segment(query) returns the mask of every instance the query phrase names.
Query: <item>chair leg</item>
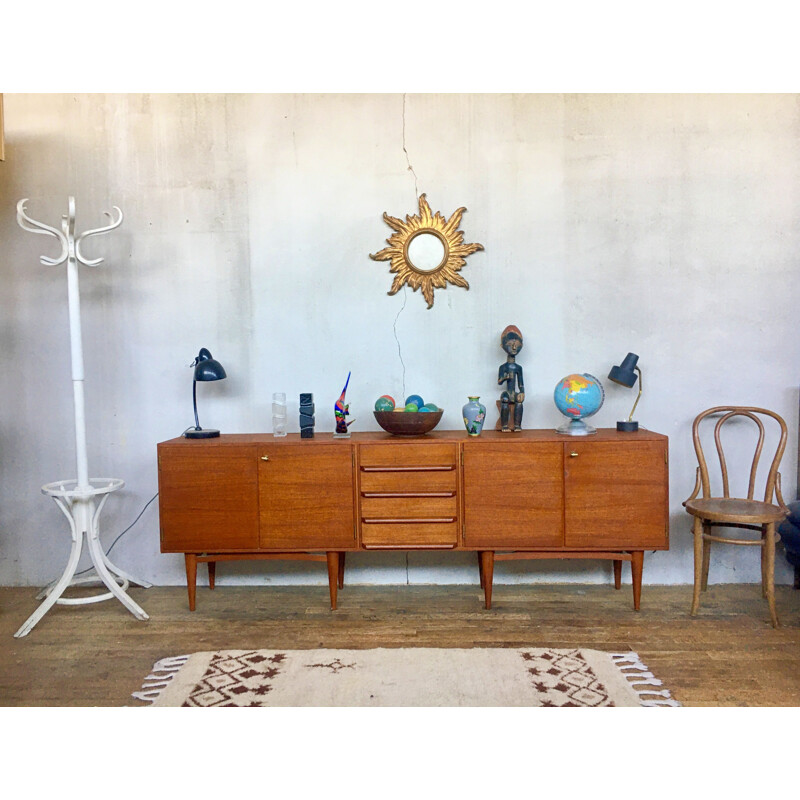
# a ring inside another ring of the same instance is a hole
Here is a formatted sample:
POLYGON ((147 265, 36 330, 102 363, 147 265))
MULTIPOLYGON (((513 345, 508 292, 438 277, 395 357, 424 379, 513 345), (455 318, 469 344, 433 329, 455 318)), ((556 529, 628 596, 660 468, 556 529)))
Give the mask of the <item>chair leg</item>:
POLYGON ((769 606, 771 621, 774 628, 780 627, 775 605, 774 590, 774 573, 775 551, 775 527, 774 523, 769 523, 766 527, 766 531, 764 545, 764 554, 766 562, 766 596, 769 606))
MULTIPOLYGON (((704 539, 703 544, 702 579, 701 586, 701 591, 703 592, 707 591, 708 585, 708 578, 710 562, 711 546, 711 542, 704 539)), ((703 523, 703 533, 710 533, 710 525, 703 523)))
POLYGON ((703 553, 703 527, 702 520, 698 517, 693 517, 693 524, 694 546, 694 583, 692 607, 690 612, 692 616, 696 615, 699 606, 702 581, 703 553))
POLYGON ((767 598, 767 585, 768 581, 767 570, 766 548, 767 526, 763 524, 761 538, 762 538, 761 561, 762 597, 767 598))

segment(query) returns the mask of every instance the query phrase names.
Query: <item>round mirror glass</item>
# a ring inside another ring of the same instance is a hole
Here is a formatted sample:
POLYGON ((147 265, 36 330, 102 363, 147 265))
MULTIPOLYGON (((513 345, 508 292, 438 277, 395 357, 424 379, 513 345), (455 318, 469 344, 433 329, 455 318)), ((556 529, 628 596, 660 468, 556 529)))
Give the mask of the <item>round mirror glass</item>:
POLYGON ((446 253, 444 245, 440 237, 430 232, 420 231, 409 241, 407 249, 407 259, 411 267, 420 272, 433 272, 441 267, 445 259, 446 253))

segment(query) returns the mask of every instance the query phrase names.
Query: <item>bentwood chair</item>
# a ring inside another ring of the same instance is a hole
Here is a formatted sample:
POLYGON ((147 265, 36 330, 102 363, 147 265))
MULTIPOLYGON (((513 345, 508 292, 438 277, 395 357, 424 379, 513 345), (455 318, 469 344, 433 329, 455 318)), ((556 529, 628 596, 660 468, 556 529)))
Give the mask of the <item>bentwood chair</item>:
POLYGON ((776 524, 781 522, 789 511, 782 499, 779 466, 786 446, 787 426, 778 414, 762 408, 739 406, 721 406, 706 410, 695 418, 692 429, 694 445, 698 461, 696 484, 691 495, 683 504, 689 514, 693 515, 694 553, 694 590, 691 611, 693 617, 698 611, 701 591, 707 590, 711 543, 759 546, 761 550, 762 595, 767 599, 773 627, 779 627, 774 598, 774 576, 776 524), (749 475, 747 498, 731 497, 727 465, 721 441, 721 430, 724 424, 737 418, 753 421, 758 428, 758 438, 749 475), (723 496, 712 496, 708 469, 701 442, 700 429, 701 423, 710 416, 719 416, 714 429, 714 440, 720 464, 723 496), (780 431, 774 456, 767 472, 763 501, 754 499, 757 472, 765 440, 765 421, 771 419, 778 423, 780 431), (760 532, 758 537, 725 537, 711 533, 714 528, 742 529, 760 532))

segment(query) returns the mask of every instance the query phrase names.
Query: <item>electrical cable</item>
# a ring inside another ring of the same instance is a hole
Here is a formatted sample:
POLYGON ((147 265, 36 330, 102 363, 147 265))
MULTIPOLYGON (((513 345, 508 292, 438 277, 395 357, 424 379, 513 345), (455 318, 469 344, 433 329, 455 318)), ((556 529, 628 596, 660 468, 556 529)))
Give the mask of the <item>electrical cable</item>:
MULTIPOLYGON (((107 556, 119 540, 137 523, 148 507, 158 496, 158 491, 144 506, 133 522, 119 534, 105 552, 107 556)), ((94 565, 85 569, 75 573, 75 576, 81 575, 87 572, 94 570, 94 565)))

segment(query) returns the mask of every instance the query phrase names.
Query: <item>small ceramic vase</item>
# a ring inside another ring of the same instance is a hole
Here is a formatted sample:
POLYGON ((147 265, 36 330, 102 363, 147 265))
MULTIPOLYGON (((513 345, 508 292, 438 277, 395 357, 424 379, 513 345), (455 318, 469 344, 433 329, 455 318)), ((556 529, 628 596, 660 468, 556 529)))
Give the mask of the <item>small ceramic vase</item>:
POLYGON ((485 418, 486 410, 485 406, 479 402, 479 397, 470 396, 468 403, 463 406, 462 413, 465 426, 467 431, 470 436, 479 436, 482 430, 485 418))

